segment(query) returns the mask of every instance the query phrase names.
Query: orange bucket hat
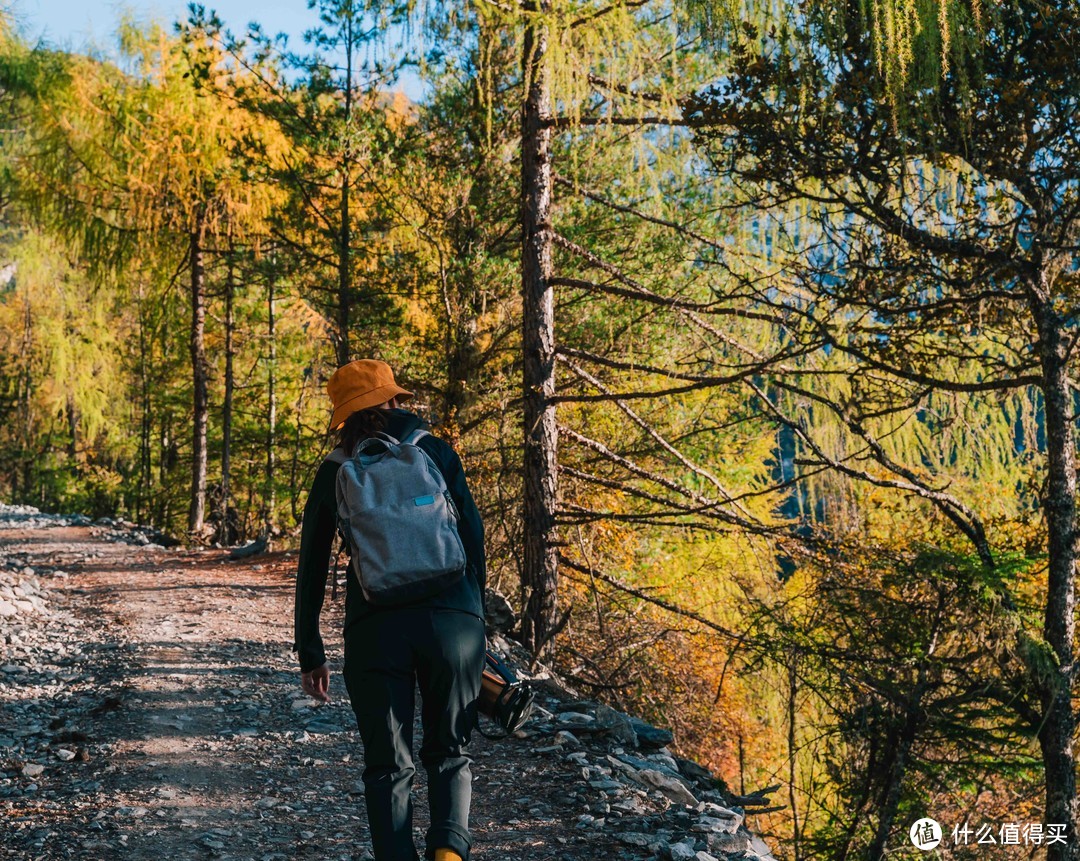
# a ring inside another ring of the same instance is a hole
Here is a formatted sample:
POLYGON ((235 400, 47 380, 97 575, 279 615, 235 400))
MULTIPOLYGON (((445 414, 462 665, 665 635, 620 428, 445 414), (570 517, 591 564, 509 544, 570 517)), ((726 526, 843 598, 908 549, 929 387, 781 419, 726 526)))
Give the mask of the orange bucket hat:
POLYGON ((349 416, 359 410, 377 406, 395 397, 405 400, 412 398, 414 394, 397 385, 389 365, 379 360, 363 359, 354 361, 339 368, 332 376, 327 385, 327 392, 333 404, 333 412, 328 431, 338 430, 349 416))

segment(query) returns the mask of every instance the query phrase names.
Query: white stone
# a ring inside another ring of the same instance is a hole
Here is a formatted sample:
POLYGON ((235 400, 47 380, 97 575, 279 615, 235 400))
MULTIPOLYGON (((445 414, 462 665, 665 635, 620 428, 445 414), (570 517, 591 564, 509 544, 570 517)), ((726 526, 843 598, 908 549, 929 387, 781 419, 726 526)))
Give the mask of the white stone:
POLYGON ((719 819, 733 824, 723 829, 710 828, 701 830, 723 830, 733 833, 743 824, 745 818, 743 814, 736 811, 711 802, 703 802, 695 807, 699 813, 703 814, 698 821, 719 819))
POLYGON ((750 840, 750 851, 764 861, 768 861, 773 858, 770 847, 760 836, 753 834, 750 840))
POLYGON ((691 827, 691 831, 703 833, 716 832, 734 833, 738 828, 742 821, 740 820, 707 816, 699 816, 691 827))
POLYGON ((668 798, 675 802, 687 805, 696 805, 698 800, 681 782, 655 770, 643 770, 638 773, 639 778, 645 783, 652 786, 668 798))

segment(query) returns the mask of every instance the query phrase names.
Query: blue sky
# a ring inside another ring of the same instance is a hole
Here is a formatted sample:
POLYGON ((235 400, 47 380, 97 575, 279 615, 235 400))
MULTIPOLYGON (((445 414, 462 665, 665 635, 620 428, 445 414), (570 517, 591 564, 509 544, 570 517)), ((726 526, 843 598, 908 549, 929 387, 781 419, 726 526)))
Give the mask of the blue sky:
MULTIPOLYGON (((11 9, 16 25, 31 44, 41 39, 56 47, 77 51, 93 48, 109 54, 114 46, 116 26, 125 10, 134 10, 139 21, 156 21, 168 25, 187 16, 187 0, 142 0, 138 3, 119 0, 0 0, 0 8, 11 9)), ((302 33, 318 22, 316 13, 308 8, 305 0, 201 0, 205 7, 216 11, 229 30, 240 35, 251 20, 257 20, 268 34, 287 33, 291 49, 303 49, 302 33)), ((414 73, 405 71, 398 86, 413 99, 422 99, 426 89, 414 73)))
MULTIPOLYGON (((158 20, 166 24, 186 16, 187 0, 145 0, 135 3, 125 3, 114 0, 0 0, 0 4, 11 9, 24 36, 31 41, 43 38, 55 46, 79 51, 91 44, 106 50, 111 47, 116 24, 125 8, 137 10, 136 17, 141 20, 158 20)), ((217 0, 209 2, 203 4, 217 11, 228 27, 235 32, 242 32, 249 20, 258 20, 269 33, 286 32, 297 45, 304 30, 317 21, 314 12, 308 10, 306 0, 217 0)))

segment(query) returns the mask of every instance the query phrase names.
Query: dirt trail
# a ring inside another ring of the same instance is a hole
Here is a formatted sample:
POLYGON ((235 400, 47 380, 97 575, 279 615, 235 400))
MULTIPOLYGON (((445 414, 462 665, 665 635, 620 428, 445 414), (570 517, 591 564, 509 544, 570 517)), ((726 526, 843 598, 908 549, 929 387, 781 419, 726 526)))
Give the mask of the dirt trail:
MULTIPOLYGON (((340 676, 340 597, 322 621, 334 672, 331 704, 317 709, 301 694, 295 658, 290 652, 294 558, 280 553, 241 563, 225 561, 225 551, 171 551, 133 547, 99 538, 100 529, 85 526, 0 530, 0 551, 10 567, 32 566, 44 589, 52 615, 31 614, 0 620, 0 857, 111 859, 362 859, 371 857, 360 785, 362 750, 340 676)), ((622 845, 602 830, 574 826, 590 808, 579 763, 535 749, 535 738, 493 742, 473 736, 475 859, 644 859, 651 852, 622 845)), ((427 813, 423 769, 417 769, 416 832, 420 851, 427 813)))

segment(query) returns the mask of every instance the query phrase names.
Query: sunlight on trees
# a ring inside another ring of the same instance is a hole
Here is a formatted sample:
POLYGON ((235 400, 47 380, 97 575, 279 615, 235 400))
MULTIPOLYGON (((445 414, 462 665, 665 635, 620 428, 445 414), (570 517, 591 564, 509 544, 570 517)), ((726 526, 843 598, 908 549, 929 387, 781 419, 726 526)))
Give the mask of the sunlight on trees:
MULTIPOLYGON (((23 44, 0 16, 3 244, 0 266, 0 494, 6 500, 139 519, 194 541, 295 543, 309 478, 327 449, 325 380, 338 364, 366 355, 389 360, 437 431, 460 448, 488 528, 490 578, 523 616, 517 635, 586 693, 675 729, 675 750, 707 762, 734 793, 781 785, 759 826, 779 836, 785 858, 882 858, 903 846, 912 814, 1064 822, 1075 836, 1075 454, 1080 78, 1076 8, 1030 0, 993 6, 970 0, 769 3, 560 0, 430 3, 316 3, 309 43, 290 45, 260 31, 233 32, 211 11, 196 8, 171 30, 122 26, 120 62, 23 44), (419 70, 428 95, 414 104, 393 88, 403 68, 419 70)), ((1046 857, 1075 858, 1077 840, 1046 857)))

